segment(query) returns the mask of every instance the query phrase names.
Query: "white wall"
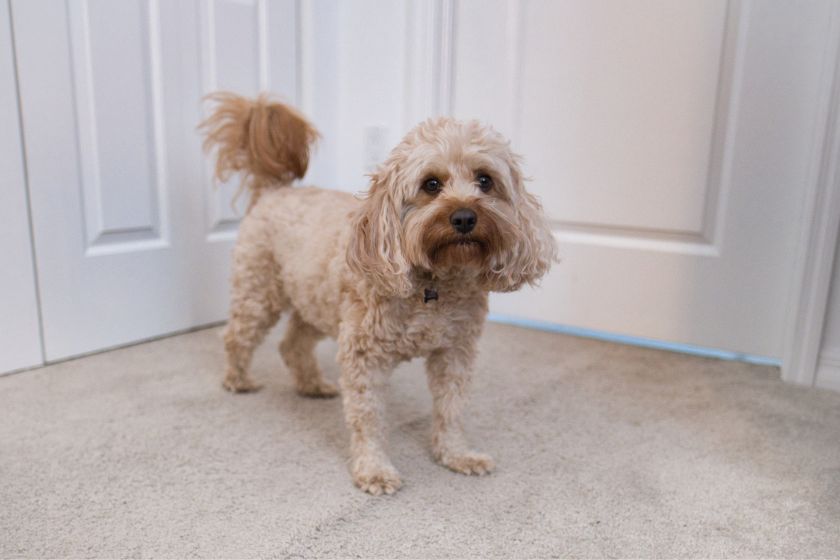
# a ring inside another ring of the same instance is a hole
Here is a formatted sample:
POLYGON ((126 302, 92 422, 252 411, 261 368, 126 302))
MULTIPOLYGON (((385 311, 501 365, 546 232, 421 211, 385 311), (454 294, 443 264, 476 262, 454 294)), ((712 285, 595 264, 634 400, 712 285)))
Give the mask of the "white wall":
POLYGON ((407 5, 406 0, 362 0, 351 2, 327 0, 303 3, 301 18, 302 79, 301 104, 303 110, 313 121, 323 136, 315 155, 306 181, 320 186, 353 192, 364 190, 368 184, 364 174, 370 171, 364 144, 371 127, 381 133, 379 156, 380 161, 408 129, 405 119, 407 41, 406 37, 407 5))

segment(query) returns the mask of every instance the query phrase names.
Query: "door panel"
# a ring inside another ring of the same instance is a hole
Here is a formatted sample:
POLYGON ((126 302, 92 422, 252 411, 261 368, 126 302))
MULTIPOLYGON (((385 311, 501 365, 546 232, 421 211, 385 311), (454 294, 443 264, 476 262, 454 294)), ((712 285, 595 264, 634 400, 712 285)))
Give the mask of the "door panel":
POLYGON ((183 2, 86 0, 64 3, 25 0, 13 4, 25 139, 29 161, 32 213, 39 274, 46 355, 49 361, 222 320, 226 316, 228 260, 239 216, 230 205, 231 187, 213 190, 195 127, 202 117, 200 97, 217 83, 249 94, 268 85, 283 94, 294 96, 294 79, 276 77, 278 72, 295 75, 294 56, 287 34, 295 26, 294 2, 183 2), (255 49, 248 57, 254 64, 236 65, 236 49, 255 49), (218 38, 210 54, 201 45, 209 36, 218 38))
POLYGON ((167 198, 163 130, 163 99, 161 95, 161 73, 160 14, 152 12, 153 5, 138 0, 128 1, 89 0, 68 3, 75 109, 87 251, 91 254, 101 252, 126 252, 125 243, 142 241, 144 245, 154 247, 166 244, 167 219, 161 207, 167 198))
POLYGON ((830 21, 838 12, 831 2, 731 1, 671 2, 667 0, 571 2, 528 0, 519 2, 464 0, 457 2, 453 107, 456 116, 485 118, 513 138, 514 148, 523 153, 532 188, 542 199, 559 243, 562 261, 538 289, 493 297, 491 309, 498 314, 778 358, 781 353, 786 301, 790 290, 804 186, 812 179, 819 116, 824 110, 835 54, 830 46, 830 21))
POLYGON ((10 16, 7 2, 0 2, 0 120, 3 124, 0 128, 0 248, 3 264, 0 268, 0 354, 0 373, 41 364, 42 358, 28 213, 27 208, 23 150, 20 133, 10 16))
POLYGON ((559 5, 535 2, 524 9, 522 25, 530 31, 522 37, 521 97, 528 100, 518 111, 518 135, 535 176, 552 179, 554 187, 543 192, 543 201, 552 211, 552 216, 563 228, 590 231, 623 229, 703 242, 707 206, 713 212, 717 179, 708 175, 717 167, 711 157, 716 122, 725 128, 725 119, 716 118, 717 91, 727 90, 731 76, 720 67, 727 21, 725 0, 700 2, 641 2, 629 10, 604 2, 559 5), (540 141, 547 122, 557 126, 551 131, 552 150, 545 150, 540 141), (539 51, 545 45, 550 45, 550 56, 539 51))

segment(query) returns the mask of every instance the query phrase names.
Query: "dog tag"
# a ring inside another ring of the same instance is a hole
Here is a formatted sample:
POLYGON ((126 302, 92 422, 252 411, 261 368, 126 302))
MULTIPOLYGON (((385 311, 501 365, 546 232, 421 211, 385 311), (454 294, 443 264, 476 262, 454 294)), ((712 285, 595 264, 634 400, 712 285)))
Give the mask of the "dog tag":
POLYGON ((426 288, 424 291, 424 303, 427 303, 432 300, 438 300, 438 295, 437 291, 433 288, 426 288))

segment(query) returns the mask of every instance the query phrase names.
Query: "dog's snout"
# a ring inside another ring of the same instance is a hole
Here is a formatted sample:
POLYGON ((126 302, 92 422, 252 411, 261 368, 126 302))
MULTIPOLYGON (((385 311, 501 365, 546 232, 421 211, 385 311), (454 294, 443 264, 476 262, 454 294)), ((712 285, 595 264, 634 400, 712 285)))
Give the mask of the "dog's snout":
POLYGON ((466 234, 473 230, 477 221, 477 215, 473 210, 466 208, 460 208, 451 214, 450 218, 450 222, 454 229, 460 233, 466 234))

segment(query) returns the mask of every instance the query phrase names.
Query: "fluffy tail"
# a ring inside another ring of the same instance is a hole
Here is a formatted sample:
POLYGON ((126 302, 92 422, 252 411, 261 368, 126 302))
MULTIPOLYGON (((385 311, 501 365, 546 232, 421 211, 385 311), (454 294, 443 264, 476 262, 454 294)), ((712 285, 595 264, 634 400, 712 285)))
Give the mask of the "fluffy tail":
POLYGON ((319 138, 319 133, 306 119, 290 106, 270 100, 266 94, 261 94, 255 99, 250 99, 228 92, 217 92, 206 97, 215 104, 212 114, 199 124, 199 130, 206 136, 203 145, 205 151, 216 150, 215 178, 225 182, 235 173, 242 173, 240 191, 246 187, 251 193, 249 208, 255 203, 264 189, 270 187, 287 185, 305 175, 308 166, 311 145, 319 138))

